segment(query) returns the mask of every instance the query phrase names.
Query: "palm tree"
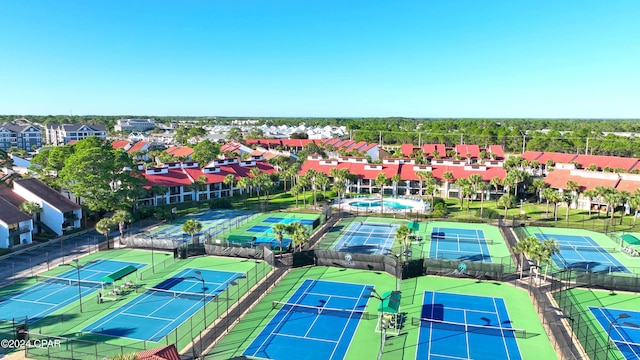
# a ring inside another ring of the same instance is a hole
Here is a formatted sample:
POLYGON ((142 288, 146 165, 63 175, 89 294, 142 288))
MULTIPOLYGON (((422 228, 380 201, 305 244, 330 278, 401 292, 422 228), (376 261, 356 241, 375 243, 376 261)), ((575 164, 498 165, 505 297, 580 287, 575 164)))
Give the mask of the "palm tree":
POLYGON ((303 201, 304 207, 306 210, 306 192, 307 188, 309 185, 309 180, 306 176, 298 177, 298 181, 296 185, 301 191, 302 189, 303 197, 303 201))
POLYGON ((30 201, 27 201, 20 204, 19 209, 21 211, 28 214, 35 220, 37 214, 41 212, 42 208, 38 203, 30 201))
POLYGON ((567 223, 569 219, 569 215, 570 207, 573 202, 574 198, 574 194, 571 192, 565 190, 562 194, 562 199, 565 203, 567 206, 565 217, 567 223))
POLYGON ((492 185, 493 186, 495 191, 494 196, 497 202, 498 197, 497 199, 498 186, 501 185, 502 185, 502 181, 500 177, 496 176, 494 176, 490 181, 490 185, 492 185))
POLYGON ((288 225, 286 231, 291 237, 291 238, 295 248, 296 244, 299 248, 299 251, 303 251, 302 250, 303 245, 309 240, 309 234, 305 226, 298 222, 295 222, 288 225))
POLYGON ((542 196, 542 190, 547 186, 545 181, 543 180, 545 179, 534 179, 532 183, 533 186, 536 190, 537 195, 538 193, 538 202, 536 203, 540 204, 542 196))
POLYGON ((620 203, 620 196, 617 190, 613 188, 610 188, 603 196, 604 201, 611 210, 611 225, 614 225, 614 215, 616 206, 620 203))
MULTIPOLYGON (((261 172, 259 168, 255 167, 249 171, 249 174, 252 180, 254 180, 260 176, 261 172)), ((252 196, 252 192, 254 187, 259 187, 258 181, 251 181, 250 194, 250 196, 252 196)), ((258 202, 260 202, 260 197, 258 192, 258 202)))
POLYGON ((200 175, 194 182, 190 187, 195 193, 194 200, 199 201, 199 193, 205 189, 207 185, 208 181, 208 178, 204 175, 200 175))
POLYGON ((454 177, 452 172, 450 171, 445 171, 442 177, 445 182, 445 192, 446 192, 445 196, 448 200, 449 196, 449 183, 454 180, 454 177))
POLYGON ((111 218, 102 218, 97 222, 95 227, 97 231, 105 236, 105 239, 107 243, 107 248, 108 250, 110 246, 109 243, 109 234, 111 230, 115 225, 115 224, 111 218))
POLYGON ((502 186, 503 186, 505 190, 504 191, 505 194, 510 192, 512 188, 516 187, 515 177, 513 173, 510 171, 505 177, 502 181, 502 186))
POLYGON ((385 174, 381 172, 376 176, 375 181, 376 187, 377 185, 380 189, 381 203, 381 213, 385 212, 384 211, 384 203, 383 198, 384 190, 384 186, 388 185, 390 180, 389 179, 385 174))
POLYGON ((411 233, 411 229, 405 224, 398 226, 394 235, 394 240, 399 243, 403 246, 403 250, 402 252, 406 257, 408 253, 408 240, 407 242, 408 237, 411 233))
POLYGON ((583 193, 585 197, 587 197, 589 200, 589 218, 591 218, 592 212, 592 204, 594 199, 598 197, 598 194, 596 190, 594 189, 589 189, 591 190, 587 190, 583 193))
POLYGON ((118 224, 121 239, 124 238, 124 229, 125 223, 130 223, 133 221, 133 217, 131 213, 129 211, 125 210, 117 210, 113 215, 111 219, 112 219, 112 221, 118 224))
POLYGON ((183 232, 190 234, 191 238, 191 242, 193 243, 194 239, 196 233, 200 232, 202 228, 202 224, 197 220, 193 219, 189 219, 183 224, 182 228, 183 232))
POLYGON ((300 187, 299 184, 297 184, 290 187, 290 192, 292 196, 295 196, 296 202, 296 208, 298 208, 298 200, 300 191, 300 187))
POLYGON ((633 225, 635 228, 639 210, 640 212, 640 189, 635 189, 634 193, 633 194, 629 199, 630 205, 633 209, 634 207, 634 216, 633 225))
POLYGON ((417 171, 416 174, 420 181, 420 191, 419 195, 422 196, 423 194, 423 189, 425 180, 430 177, 433 177, 432 173, 425 171, 417 171))
POLYGON ((318 185, 322 188, 323 192, 323 196, 326 200, 327 195, 326 194, 326 189, 328 184, 329 186, 330 181, 329 177, 324 173, 323 172, 319 172, 316 176, 315 180, 318 185))
POLYGON ((282 224, 283 223, 278 223, 272 227, 276 239, 279 243, 280 247, 280 253, 282 254, 283 249, 282 248, 283 235, 288 229, 288 225, 282 224))
POLYGON ((247 193, 247 188, 251 186, 250 185, 251 179, 247 177, 243 177, 238 180, 237 185, 241 190, 241 194, 243 198, 243 202, 245 207, 246 207, 247 193))
POLYGON ((391 177, 391 181, 393 182, 394 190, 394 196, 397 196, 398 192, 398 186, 402 179, 400 175, 401 174, 396 174, 391 177))
POLYGON ((230 191, 230 196, 233 197, 233 189, 235 180, 235 176, 233 174, 229 174, 224 177, 223 182, 225 185, 229 185, 230 191))
POLYGON ((507 213, 508 209, 512 207, 515 200, 515 197, 509 194, 503 194, 498 200, 498 206, 503 207, 505 208, 504 218, 507 219, 507 213))
POLYGON ((345 191, 346 191, 346 186, 344 182, 342 181, 335 181, 332 187, 333 191, 335 191, 337 195, 338 198, 339 212, 341 211, 341 201, 345 191))
POLYGON ((552 190, 547 193, 546 197, 548 202, 552 203, 554 206, 554 222, 557 222, 557 213, 558 205, 563 199, 560 193, 556 190, 552 190))
POLYGON ((151 188, 151 193, 153 194, 154 198, 154 205, 164 205, 165 196, 168 191, 168 187, 167 186, 159 185, 152 185, 151 188), (162 196, 161 199, 162 200, 160 204, 158 204, 157 199, 158 196, 162 196))
POLYGON ((576 207, 577 205, 577 201, 579 197, 581 191, 581 187, 579 186, 577 182, 570 180, 566 183, 565 189, 568 190, 572 192, 574 196, 574 200, 576 200, 576 207))
POLYGON ((551 260, 553 255, 558 254, 560 250, 559 246, 556 240, 552 238, 544 240, 541 244, 542 252, 541 250, 540 259, 541 263, 545 263, 545 269, 544 278, 546 281, 547 277, 549 264, 551 260))
POLYGON ((486 193, 486 191, 488 188, 488 184, 484 182, 480 182, 477 186, 477 191, 478 189, 481 193, 481 198, 480 196, 481 201, 480 208, 480 217, 484 216, 483 215, 484 198, 486 193))
POLYGON ((478 189, 478 185, 483 182, 483 179, 481 175, 475 174, 471 174, 468 178, 469 183, 472 185, 473 189, 474 195, 477 195, 478 189))
POLYGON ((437 189, 437 183, 435 178, 432 175, 426 179, 426 181, 425 188, 426 192, 430 194, 431 203, 432 205, 435 197, 435 193, 437 189))
POLYGON ((512 248, 514 252, 520 253, 520 277, 522 280, 523 276, 524 264, 524 259, 525 255, 529 253, 532 247, 540 241, 534 236, 528 236, 528 237, 517 242, 516 246, 512 248))
MULTIPOLYGON (((623 190, 619 192, 619 204, 625 206, 632 196, 628 191, 624 190, 623 190)), ((620 224, 621 225, 623 224, 623 220, 625 213, 624 209, 621 213, 620 224)))
POLYGON ((471 185, 468 179, 464 178, 460 178, 455 181, 455 185, 458 187, 459 191, 459 197, 461 202, 460 205, 460 209, 462 209, 464 204, 465 194, 463 194, 463 188, 467 187, 471 189, 471 185))
POLYGON ((308 186, 310 186, 312 191, 313 198, 314 208, 317 207, 317 202, 316 198, 317 186, 315 179, 318 173, 317 171, 313 169, 309 169, 305 175, 305 177, 308 181, 308 186))

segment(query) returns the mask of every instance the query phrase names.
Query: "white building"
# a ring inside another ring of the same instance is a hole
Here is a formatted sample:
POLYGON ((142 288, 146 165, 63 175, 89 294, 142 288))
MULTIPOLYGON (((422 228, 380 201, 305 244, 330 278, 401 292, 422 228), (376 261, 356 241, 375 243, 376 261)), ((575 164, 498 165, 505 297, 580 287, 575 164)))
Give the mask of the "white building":
POLYGON ((33 221, 31 216, 19 210, 18 206, 22 202, 9 188, 3 187, 0 190, 0 248, 10 248, 31 243, 32 239, 33 221))
POLYGON ((150 118, 148 119, 118 119, 117 123, 114 127, 114 131, 143 131, 155 128, 155 119, 150 118))
POLYGON ((31 178, 29 179, 20 179, 14 181, 14 193, 20 196, 26 201, 34 202, 41 206, 42 210, 36 219, 42 223, 52 231, 59 235, 63 235, 65 230, 71 230, 80 227, 80 220, 82 217, 82 210, 81 206, 66 198, 61 194, 39 180, 31 178))
POLYGON ((57 124, 53 125, 48 125, 45 127, 46 139, 47 144, 60 145, 65 145, 72 141, 77 141, 93 136, 106 140, 106 134, 107 136, 106 128, 102 125, 67 124, 57 124))

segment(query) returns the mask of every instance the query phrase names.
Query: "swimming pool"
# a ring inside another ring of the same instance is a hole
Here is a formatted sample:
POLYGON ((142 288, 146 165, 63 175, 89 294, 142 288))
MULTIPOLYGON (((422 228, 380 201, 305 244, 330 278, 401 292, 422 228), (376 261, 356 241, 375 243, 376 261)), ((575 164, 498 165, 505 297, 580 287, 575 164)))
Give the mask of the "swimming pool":
MULTIPOLYGON (((381 200, 374 200, 372 201, 363 201, 351 202, 349 205, 354 207, 365 208, 381 207, 381 200)), ((414 208, 414 206, 402 204, 398 202, 394 201, 384 200, 384 206, 389 208, 396 209, 410 209, 414 208)))

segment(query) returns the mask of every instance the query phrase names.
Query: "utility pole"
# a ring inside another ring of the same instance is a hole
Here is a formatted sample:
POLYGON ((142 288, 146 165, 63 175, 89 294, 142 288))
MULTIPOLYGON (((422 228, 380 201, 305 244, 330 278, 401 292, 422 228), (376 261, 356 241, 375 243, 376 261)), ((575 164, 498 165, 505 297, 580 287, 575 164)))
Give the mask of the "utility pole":
POLYGON ((522 132, 523 138, 522 153, 524 154, 526 147, 526 135, 527 134, 523 133, 522 132))
POLYGON ((588 151, 589 143, 588 145, 589 139, 587 136, 586 141, 585 155, 588 155, 588 151))

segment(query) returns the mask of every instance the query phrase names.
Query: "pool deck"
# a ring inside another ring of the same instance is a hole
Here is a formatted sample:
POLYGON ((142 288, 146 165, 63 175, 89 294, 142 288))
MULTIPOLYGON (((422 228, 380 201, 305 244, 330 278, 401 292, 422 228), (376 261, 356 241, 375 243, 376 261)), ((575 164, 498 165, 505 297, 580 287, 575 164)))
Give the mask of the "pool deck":
MULTIPOLYGON (((402 213, 410 211, 420 213, 428 212, 428 203, 426 203, 421 199, 416 197, 408 196, 406 197, 385 197, 383 201, 392 201, 407 206, 411 206, 411 209, 398 209, 386 206, 384 208, 384 213, 402 213)), ((380 213, 382 209, 380 206, 364 207, 351 206, 352 203, 367 201, 373 202, 382 200, 379 196, 368 197, 362 196, 363 197, 344 198, 333 201, 332 206, 337 209, 339 205, 345 210, 362 213, 380 213)))

